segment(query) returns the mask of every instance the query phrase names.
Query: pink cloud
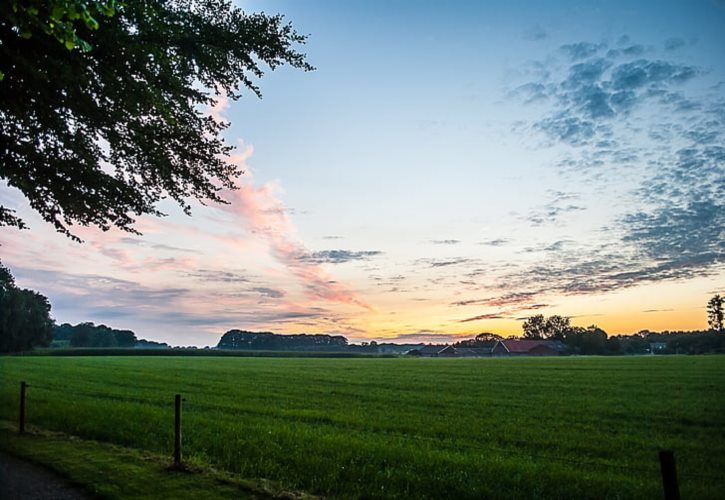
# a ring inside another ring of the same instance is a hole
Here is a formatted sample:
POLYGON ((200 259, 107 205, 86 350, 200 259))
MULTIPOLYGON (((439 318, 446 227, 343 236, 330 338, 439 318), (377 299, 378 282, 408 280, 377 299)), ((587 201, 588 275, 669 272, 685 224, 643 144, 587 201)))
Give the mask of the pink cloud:
MULTIPOLYGON (((279 188, 275 183, 267 183, 260 186, 254 186, 253 174, 246 162, 253 153, 253 147, 240 140, 238 153, 231 156, 229 161, 244 169, 246 175, 239 179, 236 190, 224 190, 222 197, 230 204, 217 207, 230 215, 246 230, 265 239, 269 246, 273 256, 304 284, 310 296, 334 302, 356 305, 371 310, 371 306, 356 295, 346 287, 338 283, 318 264, 306 262, 304 258, 309 252, 305 246, 294 236, 296 231, 286 208, 277 195, 279 188)), ((219 120, 225 120, 223 113, 228 106, 228 99, 220 98, 216 106, 210 109, 210 115, 219 120)))
POLYGON ((262 237, 267 241, 274 257, 288 268, 290 272, 302 282, 311 296, 335 302, 351 304, 371 309, 370 305, 360 299, 344 286, 334 281, 330 275, 318 264, 306 262, 304 258, 309 252, 304 245, 293 237, 295 229, 290 219, 286 208, 275 194, 276 189, 273 184, 269 183, 259 187, 244 183, 236 190, 224 192, 224 198, 231 204, 219 206, 222 210, 231 215, 248 231, 262 237))
POLYGON ((209 115, 217 121, 228 121, 224 114, 229 107, 230 103, 229 99, 226 95, 222 95, 217 97, 216 103, 212 106, 208 108, 209 115))

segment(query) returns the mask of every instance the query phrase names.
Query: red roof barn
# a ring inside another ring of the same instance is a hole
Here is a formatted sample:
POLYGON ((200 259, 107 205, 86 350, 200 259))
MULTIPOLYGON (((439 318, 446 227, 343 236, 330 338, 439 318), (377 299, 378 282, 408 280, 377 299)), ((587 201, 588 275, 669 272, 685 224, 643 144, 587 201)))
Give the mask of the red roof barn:
POLYGON ((510 339, 508 340, 499 340, 492 350, 492 355, 497 356, 555 356, 560 354, 566 348, 561 342, 549 340, 510 339))

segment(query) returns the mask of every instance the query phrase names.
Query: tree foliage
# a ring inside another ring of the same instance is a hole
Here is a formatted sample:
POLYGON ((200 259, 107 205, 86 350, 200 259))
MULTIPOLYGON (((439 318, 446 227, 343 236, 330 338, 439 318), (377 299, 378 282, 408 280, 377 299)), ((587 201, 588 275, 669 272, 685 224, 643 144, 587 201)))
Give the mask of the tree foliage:
POLYGON ((53 321, 50 316, 51 305, 46 297, 32 290, 18 288, 10 271, 0 264, 0 352, 18 352, 28 350, 38 346, 48 346, 52 338, 53 321))
POLYGON ((568 332, 571 330, 571 327, 569 318, 556 315, 546 318, 542 315, 535 315, 526 319, 522 325, 523 333, 523 337, 529 339, 552 339, 563 340, 568 332))
POLYGON ((129 330, 117 330, 104 325, 96 325, 90 321, 73 326, 66 323, 54 328, 53 339, 56 340, 68 341, 71 347, 113 348, 114 347, 129 348, 135 346, 138 340, 134 332, 129 330))
POLYGON ((223 335, 216 348, 223 349, 273 350, 309 351, 328 350, 345 350, 349 344, 345 336, 332 336, 324 334, 299 334, 285 335, 266 332, 253 332, 237 330, 230 330, 223 335))
MULTIPOLYGON (((74 0, 14 0, 0 9, 0 96, 0 178, 21 191, 38 214, 68 236, 72 224, 95 225, 105 230, 112 226, 133 232, 135 217, 144 214, 161 215, 156 206, 161 199, 172 198, 189 213, 189 198, 222 203, 219 190, 232 187, 242 168, 225 160, 231 149, 219 135, 228 124, 204 113, 206 107, 214 105, 221 93, 237 100, 241 87, 260 96, 255 80, 264 74, 263 67, 275 68, 284 64, 305 70, 313 69, 295 48, 306 40, 278 15, 246 14, 227 0, 166 0, 81 2, 74 0)), ((0 225, 25 226, 9 208, 0 206, 0 225)))
POLYGON ((535 315, 526 319, 522 325, 523 333, 523 337, 529 339, 541 339, 546 338, 548 331, 547 333, 546 321, 543 315, 535 315))
POLYGON ((707 306, 708 320, 708 325, 711 330, 716 332, 721 333, 725 330, 724 323, 723 304, 725 300, 718 294, 709 299, 707 306))
POLYGON ((562 339, 568 347, 573 353, 587 355, 592 355, 612 353, 616 353, 620 347, 619 341, 608 342, 608 335, 604 330, 595 325, 591 325, 587 328, 579 327, 572 327, 567 330, 562 339))
MULTIPOLYGON (((92 50, 92 46, 78 35, 77 26, 83 26, 87 29, 92 30, 98 29, 100 25, 97 18, 106 17, 112 17, 123 3, 117 0, 90 1, 80 0, 11 0, 2 3, 0 7, 0 17, 13 27, 21 38, 28 39, 34 36, 45 35, 53 38, 68 50, 78 48, 84 51, 92 50)), ((5 76, 0 72, 0 81, 5 76)))
POLYGON ((476 335, 475 340, 479 342, 493 342, 498 340, 502 340, 502 337, 500 335, 488 332, 484 332, 476 335))
POLYGON ((493 347, 498 340, 502 340, 502 336, 489 332, 483 332, 478 334, 472 339, 468 339, 460 340, 452 345, 456 348, 480 348, 493 347))

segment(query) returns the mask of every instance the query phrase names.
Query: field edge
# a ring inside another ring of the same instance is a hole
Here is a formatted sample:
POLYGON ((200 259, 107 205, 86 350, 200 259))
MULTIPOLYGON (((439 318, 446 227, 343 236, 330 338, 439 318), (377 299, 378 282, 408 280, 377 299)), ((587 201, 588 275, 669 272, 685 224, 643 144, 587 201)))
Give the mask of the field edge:
POLYGON ((70 484, 97 498, 213 498, 312 500, 320 498, 303 492, 286 490, 275 482, 263 479, 242 479, 229 473, 219 471, 193 460, 188 463, 185 471, 172 470, 170 458, 149 452, 108 443, 104 443, 57 432, 49 431, 32 426, 22 435, 18 434, 17 427, 8 421, 0 420, 0 451, 48 469, 59 475, 70 484))

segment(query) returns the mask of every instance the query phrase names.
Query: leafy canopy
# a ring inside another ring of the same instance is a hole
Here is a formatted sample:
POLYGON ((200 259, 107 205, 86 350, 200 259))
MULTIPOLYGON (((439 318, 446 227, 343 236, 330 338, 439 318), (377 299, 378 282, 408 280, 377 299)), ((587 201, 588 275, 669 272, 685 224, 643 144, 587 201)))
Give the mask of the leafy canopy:
POLYGON ((708 323, 710 330, 720 333, 725 332, 724 321, 723 305, 725 301, 718 293, 709 300, 707 305, 708 323))
MULTIPOLYGON (((295 48, 306 40, 278 15, 246 14, 227 0, 136 0, 132 1, 14 0, 0 6, 0 73, 0 178, 23 193, 33 208, 59 231, 71 236, 70 225, 95 225, 105 230, 113 226, 132 232, 135 217, 144 214, 161 215, 155 205, 163 198, 173 198, 189 214, 188 198, 223 203, 218 191, 232 188, 242 169, 225 161, 231 149, 219 135, 228 124, 205 114, 202 110, 215 104, 220 94, 238 100, 242 88, 262 96, 254 80, 263 76, 263 66, 272 69, 284 64, 305 70, 313 69, 295 48)), ((26 226, 9 208, 0 206, 0 225, 26 226)))
POLYGON ((46 297, 32 290, 18 288, 10 271, 0 263, 0 353, 25 351, 37 346, 47 346, 52 338, 53 321, 50 316, 51 305, 46 297))

